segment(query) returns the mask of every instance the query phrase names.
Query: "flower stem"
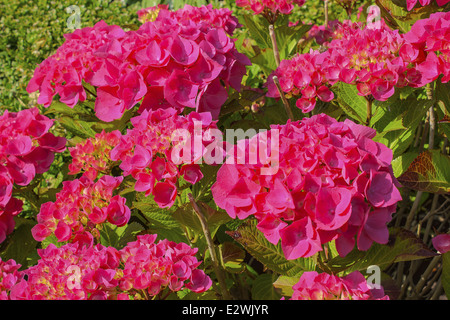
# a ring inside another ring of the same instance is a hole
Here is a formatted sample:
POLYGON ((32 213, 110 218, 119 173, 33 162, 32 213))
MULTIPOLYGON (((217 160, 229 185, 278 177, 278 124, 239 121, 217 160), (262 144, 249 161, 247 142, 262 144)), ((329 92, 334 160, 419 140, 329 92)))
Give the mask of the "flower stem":
POLYGON ((366 125, 369 126, 371 118, 372 118, 372 106, 373 98, 369 97, 366 97, 367 105, 366 103, 367 109, 367 114, 366 125))
POLYGON ((273 24, 270 24, 269 27, 269 32, 272 43, 274 55, 277 67, 280 65, 280 56, 275 33, 273 24))
POLYGON ((194 211, 197 215, 200 221, 202 228, 203 232, 205 236, 213 267, 217 277, 222 294, 222 298, 225 300, 231 300, 231 297, 228 291, 226 286, 224 274, 219 266, 216 253, 208 226, 205 217, 200 208, 193 197, 189 192, 188 197, 193 207, 194 211))
POLYGON ((289 103, 286 98, 283 91, 282 92, 281 86, 279 80, 277 76, 273 76, 273 80, 276 86, 281 98, 282 99, 285 110, 289 118, 289 119, 293 120, 294 118, 292 111, 290 107, 289 103))

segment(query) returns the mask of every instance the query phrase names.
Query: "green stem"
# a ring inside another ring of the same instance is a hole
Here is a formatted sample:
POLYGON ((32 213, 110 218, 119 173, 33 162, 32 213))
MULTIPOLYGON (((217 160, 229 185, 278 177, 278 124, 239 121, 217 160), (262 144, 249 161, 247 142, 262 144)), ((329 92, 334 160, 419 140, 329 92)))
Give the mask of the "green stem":
POLYGON ((286 98, 283 91, 282 92, 281 86, 279 82, 279 80, 277 76, 273 76, 273 80, 276 86, 281 98, 286 112, 289 118, 289 119, 294 120, 294 117, 291 109, 289 103, 286 98))
POLYGON ((367 105, 366 103, 367 109, 367 114, 366 125, 369 127, 372 116, 372 105, 373 99, 370 97, 366 97, 367 105))
POLYGON ((277 67, 279 67, 280 63, 280 55, 278 47, 275 33, 273 24, 269 25, 269 33, 272 43, 274 55, 277 67))
POLYGON ((221 291, 223 300, 231 300, 231 297, 227 289, 224 275, 221 268, 219 266, 217 256, 214 247, 211 235, 205 217, 202 212, 202 211, 196 202, 191 193, 189 193, 188 196, 193 208, 199 219, 202 227, 203 232, 205 236, 209 252, 210 252, 212 264, 218 280, 221 291))

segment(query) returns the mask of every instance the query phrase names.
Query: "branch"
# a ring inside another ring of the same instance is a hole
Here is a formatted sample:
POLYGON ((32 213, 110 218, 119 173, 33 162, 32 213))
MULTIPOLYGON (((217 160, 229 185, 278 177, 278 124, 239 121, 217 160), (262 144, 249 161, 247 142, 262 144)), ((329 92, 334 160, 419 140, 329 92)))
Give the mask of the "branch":
POLYGON ((280 63, 280 56, 275 33, 273 24, 272 24, 270 25, 269 26, 269 32, 272 43, 274 55, 277 67, 279 67, 280 63))
POLYGON ((222 293, 222 298, 226 300, 231 300, 231 297, 227 289, 224 275, 221 270, 219 266, 216 253, 211 236, 207 222, 204 215, 203 215, 202 211, 198 205, 195 201, 191 193, 189 192, 188 197, 193 207, 194 211, 197 215, 200 221, 202 228, 203 232, 205 236, 209 252, 210 252, 213 267, 217 277, 222 293))
POLYGON ((279 82, 279 80, 277 76, 273 76, 273 80, 276 86, 281 98, 282 99, 285 110, 289 118, 289 119, 294 120, 294 117, 291 109, 289 103, 286 98, 283 91, 282 92, 281 86, 279 82))

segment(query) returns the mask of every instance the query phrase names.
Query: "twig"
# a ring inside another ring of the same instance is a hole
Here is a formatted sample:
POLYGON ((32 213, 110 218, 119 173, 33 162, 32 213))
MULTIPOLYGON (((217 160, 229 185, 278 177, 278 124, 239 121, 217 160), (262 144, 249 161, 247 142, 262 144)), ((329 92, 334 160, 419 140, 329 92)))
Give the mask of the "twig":
POLYGON ((219 266, 215 249, 214 248, 213 243, 210 232, 208 227, 207 222, 200 208, 193 197, 189 192, 188 197, 193 207, 194 211, 197 215, 200 221, 202 228, 203 232, 205 236, 209 252, 210 252, 212 264, 221 288, 222 298, 226 300, 231 300, 231 297, 227 289, 224 276, 219 266))
POLYGON ((439 262, 441 258, 440 254, 439 256, 435 256, 429 264, 427 268, 423 274, 422 274, 418 283, 415 288, 414 293, 417 295, 419 295, 425 285, 426 281, 427 281, 429 276, 438 262, 439 262))
POLYGON ((277 67, 280 65, 280 56, 275 33, 273 24, 270 24, 269 27, 269 32, 272 43, 274 55, 277 67))
POLYGON ((285 110, 289 118, 289 119, 293 120, 294 118, 292 111, 290 107, 289 103, 286 98, 283 91, 282 92, 281 86, 279 80, 277 76, 273 76, 273 80, 276 86, 281 98, 282 99, 285 110))
POLYGON ((324 0, 324 13, 325 19, 324 24, 326 28, 328 27, 328 23, 329 19, 328 14, 328 1, 330 0, 324 0))
POLYGON ((366 97, 367 102, 366 104, 367 114, 366 125, 369 126, 371 118, 372 118, 372 104, 373 100, 372 98, 368 98, 366 97))
POLYGON ((405 228, 409 230, 411 227, 412 222, 417 210, 419 206, 420 201, 423 193, 423 191, 418 191, 416 195, 416 199, 415 200, 408 216, 405 224, 405 228))

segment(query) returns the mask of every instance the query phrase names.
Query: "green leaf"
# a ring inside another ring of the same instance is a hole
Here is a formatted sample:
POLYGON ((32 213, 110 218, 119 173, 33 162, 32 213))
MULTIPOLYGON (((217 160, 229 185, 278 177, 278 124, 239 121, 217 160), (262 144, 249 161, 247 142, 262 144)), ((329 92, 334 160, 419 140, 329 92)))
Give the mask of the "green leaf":
POLYGON ((343 82, 339 82, 336 88, 337 94, 337 100, 340 106, 346 114, 356 120, 362 124, 366 122, 367 114, 367 100, 362 96, 358 95, 358 91, 355 85, 348 84, 343 82))
POLYGON ((264 21, 256 15, 246 14, 242 14, 243 23, 247 28, 252 39, 255 40, 256 44, 262 48, 272 48, 272 44, 269 33, 268 23, 264 21))
POLYGON ((419 155, 418 152, 411 151, 413 152, 406 152, 392 160, 392 164, 393 172, 395 177, 398 177, 404 173, 407 169, 413 160, 419 155))
POLYGON ((365 272, 370 265, 377 265, 382 270, 391 264, 402 261, 409 261, 428 258, 436 255, 436 253, 428 248, 414 233, 402 228, 394 228, 390 230, 390 236, 388 244, 384 245, 374 242, 368 251, 359 251, 356 248, 345 257, 337 257, 330 260, 326 265, 334 272, 345 272, 346 275, 356 270, 365 272))
POLYGON ((192 207, 189 203, 188 203, 176 208, 174 212, 172 213, 172 217, 182 225, 190 228, 198 233, 202 233, 202 226, 199 219, 195 213, 192 207))
POLYGON ((312 25, 307 25, 300 23, 292 28, 287 25, 278 26, 274 28, 278 48, 279 48, 281 60, 290 58, 297 46, 298 42, 312 27, 312 25))
POLYGON ((269 47, 270 48, 264 48, 258 49, 255 56, 251 57, 250 58, 252 64, 258 65, 264 73, 267 78, 277 67, 274 55, 273 49, 269 47))
POLYGON ((170 209, 160 209, 151 196, 145 197, 143 193, 138 193, 136 200, 132 204, 132 209, 137 209, 140 211, 147 221, 147 228, 150 233, 156 233, 160 239, 165 238, 171 241, 180 242, 185 242, 186 238, 184 235, 184 231, 180 222, 173 217, 173 213, 176 209, 175 206, 170 209))
POLYGON ((106 246, 111 246, 120 249, 124 247, 129 242, 136 241, 136 234, 143 230, 144 230, 143 226, 136 222, 132 222, 124 226, 120 227, 108 223, 103 225, 103 227, 100 231, 101 240, 100 240, 102 244, 106 246))
POLYGON ((81 120, 79 120, 72 118, 68 116, 63 116, 57 119, 57 121, 68 131, 74 134, 75 135, 85 139, 90 138, 95 136, 97 132, 91 128, 91 123, 81 120))
POLYGON ((447 253, 442 254, 442 261, 443 265, 442 274, 442 285, 446 294, 447 298, 450 299, 450 252, 445 252, 447 253))
POLYGON ((278 275, 267 273, 259 275, 254 281, 251 292, 252 296, 252 300, 279 300, 281 297, 279 293, 275 289, 273 285, 278 275))
POLYGON ((292 287, 299 281, 300 277, 301 276, 291 277, 285 276, 281 275, 283 276, 279 276, 277 280, 273 283, 273 285, 283 297, 291 297, 293 293, 293 291, 292 287))
POLYGON ((233 243, 228 241, 220 245, 220 249, 222 261, 222 263, 226 271, 234 273, 238 273, 242 272, 245 268, 244 261, 245 255, 245 251, 233 243))
POLYGON ((16 224, 15 229, 9 238, 2 244, 2 248, 5 244, 6 246, 1 254, 2 260, 6 261, 10 259, 13 259, 24 268, 28 267, 28 259, 36 250, 38 242, 34 239, 32 235, 31 230, 35 224, 33 221, 19 217, 14 217, 16 224))
POLYGON ((414 159, 406 171, 397 180, 405 187, 415 190, 434 193, 450 193, 450 156, 442 154, 439 150, 426 150, 420 154, 417 158, 414 159))
POLYGON ((315 271, 316 265, 313 258, 301 258, 294 260, 287 260, 284 255, 280 242, 275 246, 267 240, 264 236, 256 227, 255 221, 249 221, 242 225, 235 231, 226 231, 226 233, 243 246, 248 252, 269 269, 280 274, 290 276, 295 276, 305 271, 315 271))

